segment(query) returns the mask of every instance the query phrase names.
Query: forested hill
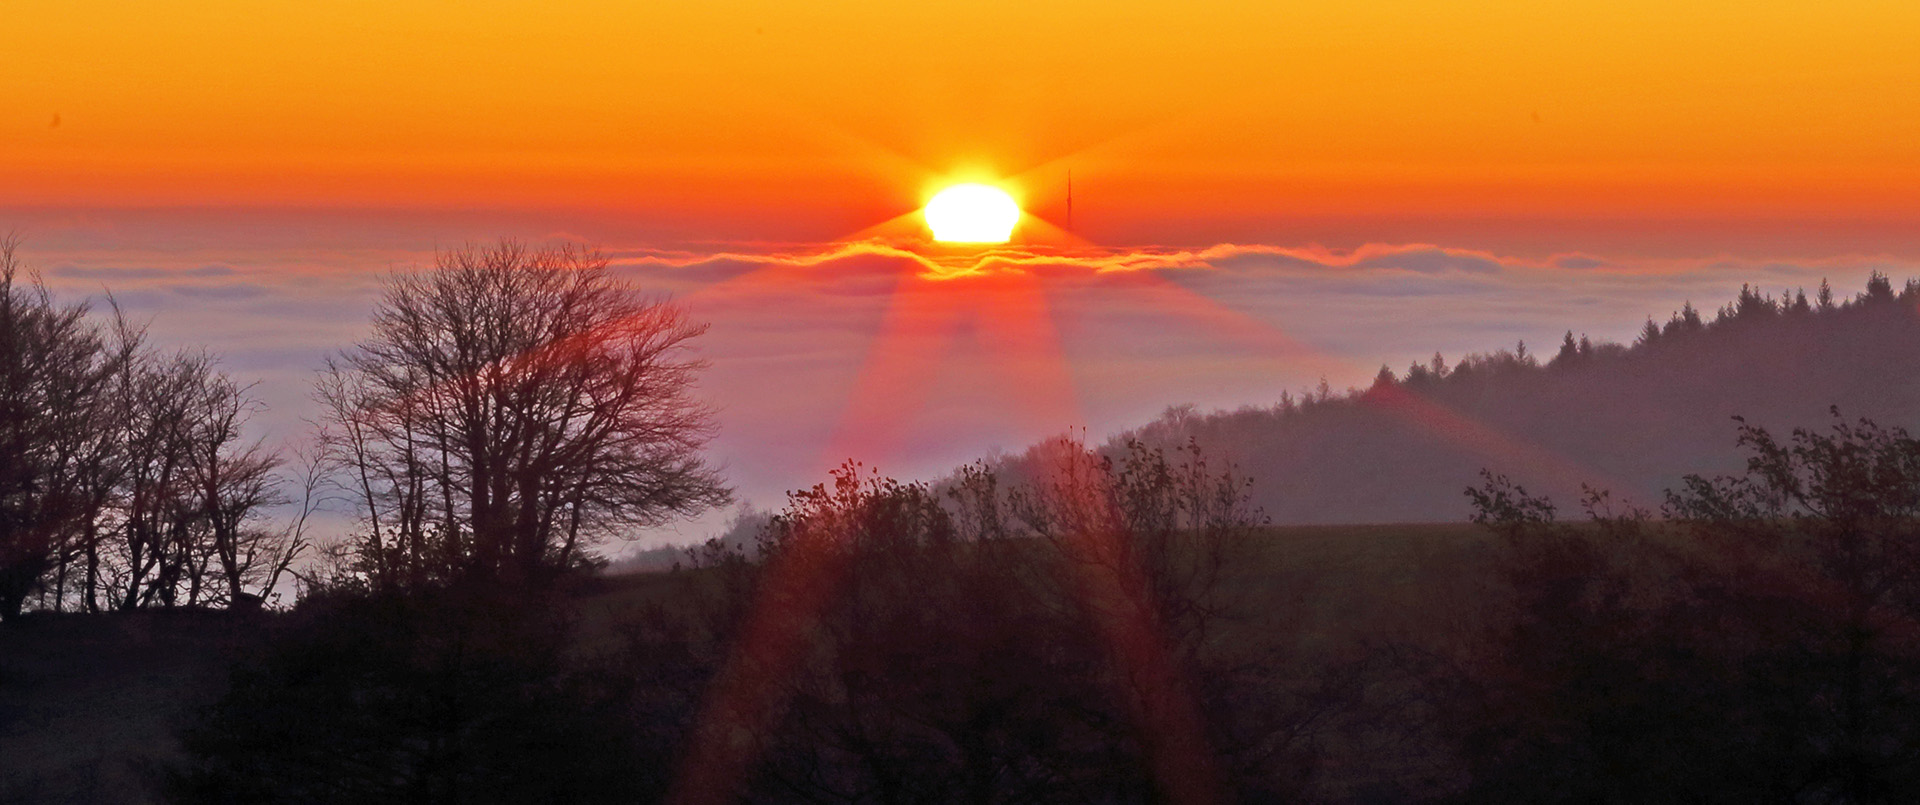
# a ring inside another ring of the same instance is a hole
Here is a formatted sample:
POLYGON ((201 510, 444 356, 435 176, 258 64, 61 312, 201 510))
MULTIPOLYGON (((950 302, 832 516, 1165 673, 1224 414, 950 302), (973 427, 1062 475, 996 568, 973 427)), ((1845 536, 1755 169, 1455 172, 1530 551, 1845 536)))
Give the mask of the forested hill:
POLYGON ((1255 497, 1276 523, 1343 523, 1459 520, 1469 512, 1463 491, 1484 467, 1552 497, 1564 512, 1578 508, 1583 480, 1654 510, 1684 474, 1734 472, 1745 467, 1732 416, 1782 432, 1797 426, 1825 426, 1835 406, 1849 420, 1860 417, 1913 429, 1920 421, 1920 281, 1909 280, 1898 292, 1885 276, 1875 274, 1864 292, 1849 300, 1835 300, 1824 284, 1811 301, 1804 292, 1779 301, 1751 290, 1706 318, 1688 306, 1663 324, 1650 320, 1635 344, 1595 343, 1570 333, 1555 355, 1538 357, 1520 349, 1431 362, 1396 373, 1384 367, 1371 388, 1336 395, 1322 390, 1269 407, 1203 414, 1188 408, 1172 408, 1159 420, 1118 438, 1171 446, 1194 440, 1211 456, 1229 456, 1254 483, 1255 497))

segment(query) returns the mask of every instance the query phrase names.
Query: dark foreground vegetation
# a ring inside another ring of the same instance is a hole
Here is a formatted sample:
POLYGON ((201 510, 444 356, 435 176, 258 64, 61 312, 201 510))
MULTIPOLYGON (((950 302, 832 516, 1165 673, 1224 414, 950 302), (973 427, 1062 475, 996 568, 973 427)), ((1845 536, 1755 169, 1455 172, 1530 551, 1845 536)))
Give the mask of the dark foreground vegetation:
MULTIPOLYGON (((1592 495, 1573 520, 1506 479, 1492 476, 1470 492, 1478 523, 1455 526, 1264 528, 1233 475, 1140 447, 1115 463, 1063 445, 1054 482, 1008 489, 974 471, 945 494, 851 469, 797 497, 766 532, 759 561, 717 544, 674 573, 563 579, 544 592, 450 587, 404 594, 314 593, 290 614, 204 615, 198 626, 164 639, 197 652, 222 633, 239 661, 224 692, 209 661, 192 677, 123 677, 126 697, 199 701, 160 710, 180 728, 178 744, 117 775, 177 801, 760 801, 1897 802, 1920 784, 1920 577, 1920 444, 1900 430, 1842 419, 1788 436, 1742 427, 1748 473, 1690 480, 1654 515, 1592 495)), ((14 689, 0 705, 35 713, 34 689, 74 684, 19 654, 0 663, 14 689)), ((6 646, 40 650, 96 619, 46 614, 6 633, 6 646)), ((68 790, 51 761, 8 782, 16 796, 68 790)), ((2 748, 64 743, 8 727, 2 748)), ((40 723, 84 731, 104 717, 40 723)))
MULTIPOLYGON (((1735 475, 1677 478, 1655 512, 1588 488, 1573 519, 1498 469, 1449 482, 1474 513, 1458 526, 1272 528, 1245 473, 1197 438, 1173 440, 1165 428, 1101 449, 1057 439, 1006 465, 966 467, 940 484, 902 483, 851 463, 740 539, 709 542, 668 573, 604 577, 591 547, 626 530, 726 502, 729 493, 698 455, 712 421, 687 393, 700 364, 684 351, 701 329, 614 279, 592 253, 502 246, 447 253, 433 269, 394 276, 367 339, 338 355, 317 386, 328 413, 305 483, 353 508, 353 532, 297 569, 302 594, 291 608, 260 607, 307 549, 300 521, 269 525, 281 460, 237 435, 248 403, 208 362, 155 356, 121 320, 102 324, 7 275, 0 340, 0 583, 0 801, 347 802, 1899 802, 1920 786, 1920 443, 1902 429, 1839 415, 1791 433, 1740 420, 1717 430, 1746 463, 1735 475)), ((1547 367, 1494 357, 1280 410, 1289 423, 1391 406, 1431 425, 1458 425, 1463 397, 1510 383, 1558 390, 1589 372, 1656 365, 1777 327, 1900 335, 1920 298, 1879 278, 1858 301, 1780 305, 1750 292, 1713 326, 1684 315, 1634 349, 1571 345, 1547 367)))

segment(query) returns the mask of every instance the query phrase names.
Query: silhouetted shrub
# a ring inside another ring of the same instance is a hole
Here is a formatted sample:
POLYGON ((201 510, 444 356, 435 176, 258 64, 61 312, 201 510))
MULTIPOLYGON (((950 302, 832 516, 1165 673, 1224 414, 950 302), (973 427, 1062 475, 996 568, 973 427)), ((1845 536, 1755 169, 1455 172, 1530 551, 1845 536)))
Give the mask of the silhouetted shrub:
POLYGON ((967 467, 940 495, 926 485, 895 482, 848 464, 827 484, 797 494, 764 534, 757 563, 718 543, 703 552, 707 589, 729 591, 712 599, 709 630, 728 651, 727 663, 707 693, 682 785, 686 796, 846 802, 1129 802, 1236 793, 1254 802, 1295 792, 1306 774, 1302 705, 1271 667, 1270 643, 1220 640, 1222 622, 1238 617, 1235 597, 1222 582, 1234 562, 1248 560, 1260 515, 1246 505, 1243 479, 1210 469, 1197 453, 1170 458, 1143 447, 1115 462, 1063 440, 1047 477, 1008 490, 985 468, 967 467), (756 735, 746 746, 731 736, 756 735))
POLYGON ((1891 802, 1920 784, 1920 634, 1914 627, 1913 548, 1920 543, 1920 445, 1900 430, 1836 422, 1830 433, 1799 429, 1785 445, 1762 428, 1742 423, 1739 443, 1751 452, 1747 474, 1710 480, 1690 475, 1684 489, 1670 494, 1663 520, 1642 511, 1609 514, 1604 496, 1589 493, 1587 523, 1556 523, 1551 505, 1496 476, 1471 493, 1480 519, 1504 536, 1505 595, 1488 601, 1487 629, 1470 659, 1441 677, 1433 698, 1451 718, 1471 801, 1774 801, 1891 802))

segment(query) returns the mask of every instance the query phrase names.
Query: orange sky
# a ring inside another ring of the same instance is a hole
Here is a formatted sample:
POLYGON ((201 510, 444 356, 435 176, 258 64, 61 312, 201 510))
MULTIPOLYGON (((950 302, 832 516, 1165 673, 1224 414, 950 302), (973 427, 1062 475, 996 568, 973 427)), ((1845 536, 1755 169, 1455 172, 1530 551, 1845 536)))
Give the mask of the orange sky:
POLYGON ((1059 183, 1071 165, 1087 230, 1109 240, 1162 243, 1234 235, 1234 221, 1324 217, 1435 220, 1464 217, 1748 221, 1800 219, 1912 232, 1920 206, 1920 3, 1904 2, 1587 2, 1065 2, 554 3, 550 2, 136 2, 11 0, 0 100, 0 207, 220 206, 583 209, 672 217, 694 230, 833 238, 916 206, 938 179, 970 170, 1014 177, 1032 209, 1057 216, 1059 183))

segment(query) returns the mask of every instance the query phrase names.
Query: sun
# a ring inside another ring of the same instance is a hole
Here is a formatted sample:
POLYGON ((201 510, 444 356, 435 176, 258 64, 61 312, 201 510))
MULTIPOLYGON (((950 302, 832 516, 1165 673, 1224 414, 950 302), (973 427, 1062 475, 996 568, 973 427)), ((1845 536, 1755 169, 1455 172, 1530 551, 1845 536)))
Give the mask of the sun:
POLYGON ((1002 243, 1009 240, 1013 229, 1020 219, 1021 212, 1016 202, 1004 190, 984 184, 966 183, 947 187, 935 195, 924 208, 923 213, 935 241, 961 243, 1002 243))

